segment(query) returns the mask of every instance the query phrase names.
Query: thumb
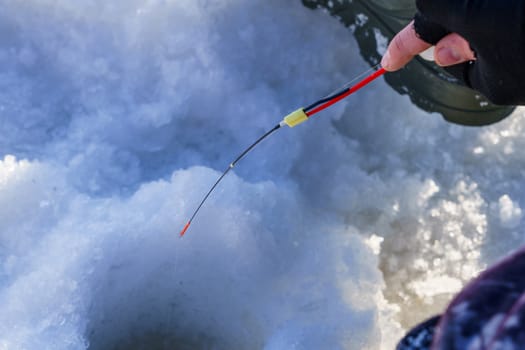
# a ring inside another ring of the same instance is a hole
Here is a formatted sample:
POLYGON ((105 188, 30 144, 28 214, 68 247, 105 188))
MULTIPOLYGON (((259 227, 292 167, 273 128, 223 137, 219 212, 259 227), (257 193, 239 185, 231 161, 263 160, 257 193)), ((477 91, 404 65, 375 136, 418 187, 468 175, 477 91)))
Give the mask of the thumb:
POLYGON ((469 61, 476 60, 475 55, 469 45, 468 41, 458 34, 453 33, 446 36, 437 43, 434 53, 436 63, 441 66, 449 66, 469 61))
POLYGON ((385 54, 382 59, 381 64, 387 71, 395 71, 401 68, 414 58, 414 56, 428 49, 432 45, 419 38, 414 29, 413 22, 410 23, 394 37, 389 45, 385 54))

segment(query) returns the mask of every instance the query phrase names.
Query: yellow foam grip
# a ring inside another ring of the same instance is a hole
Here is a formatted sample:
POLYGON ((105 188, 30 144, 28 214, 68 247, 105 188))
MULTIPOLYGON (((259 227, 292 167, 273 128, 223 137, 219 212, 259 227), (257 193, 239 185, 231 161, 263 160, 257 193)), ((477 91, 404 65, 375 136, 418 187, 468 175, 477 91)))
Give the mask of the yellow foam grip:
POLYGON ((308 120, 308 117, 302 108, 299 109, 291 113, 283 119, 284 123, 290 127, 293 127, 298 125, 307 120, 308 120))

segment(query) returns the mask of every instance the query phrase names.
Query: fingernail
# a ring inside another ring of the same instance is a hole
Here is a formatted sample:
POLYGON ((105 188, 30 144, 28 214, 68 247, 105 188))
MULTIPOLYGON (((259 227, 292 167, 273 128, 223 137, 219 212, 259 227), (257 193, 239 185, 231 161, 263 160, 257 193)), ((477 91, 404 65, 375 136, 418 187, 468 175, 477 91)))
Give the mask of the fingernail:
POLYGON ((381 61, 381 65, 384 69, 389 70, 391 69, 391 56, 389 51, 387 51, 384 56, 383 56, 381 61))
POLYGON ((436 61, 439 65, 443 66, 447 66, 456 64, 461 62, 464 61, 464 60, 457 51, 452 48, 446 47, 442 47, 444 48, 440 48, 437 52, 436 61))

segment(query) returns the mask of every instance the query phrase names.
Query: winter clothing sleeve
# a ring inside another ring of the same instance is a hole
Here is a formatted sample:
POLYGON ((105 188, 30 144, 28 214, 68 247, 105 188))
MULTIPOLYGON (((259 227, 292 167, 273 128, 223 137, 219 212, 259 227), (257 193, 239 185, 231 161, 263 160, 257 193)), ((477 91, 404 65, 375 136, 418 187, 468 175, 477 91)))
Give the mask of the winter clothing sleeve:
POLYGON ((414 28, 421 39, 434 45, 442 38, 452 32, 460 34, 468 41, 476 55, 477 60, 446 68, 449 72, 462 81, 468 86, 482 93, 494 103, 502 105, 525 104, 525 0, 416 0, 418 12, 414 20, 414 28))
POLYGON ((525 277, 523 273, 525 269, 525 247, 522 248, 493 265, 468 284, 450 303, 443 315, 431 319, 416 327, 407 334, 398 345, 397 350, 455 350, 472 349, 495 350, 502 349, 515 350, 524 349, 525 335, 525 277))

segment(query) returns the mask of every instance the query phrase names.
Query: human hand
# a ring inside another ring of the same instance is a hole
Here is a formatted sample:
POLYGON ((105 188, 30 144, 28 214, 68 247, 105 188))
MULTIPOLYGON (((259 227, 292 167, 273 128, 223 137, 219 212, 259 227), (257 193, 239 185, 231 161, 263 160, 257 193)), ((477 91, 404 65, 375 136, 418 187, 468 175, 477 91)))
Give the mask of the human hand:
MULTIPOLYGON (((394 37, 388 47, 386 52, 381 61, 381 66, 388 71, 395 71, 400 69, 413 59, 417 55, 431 47, 432 45, 419 38, 414 28, 414 23, 412 22, 401 31, 394 37)), ((475 60, 475 55, 466 39, 456 33, 451 33, 446 36, 435 45, 434 52, 434 59, 437 64, 444 67, 475 60)))
POLYGON ((390 72, 400 69, 418 54, 432 45, 436 45, 435 52, 436 63, 444 67, 450 73, 467 86, 479 92, 495 104, 504 105, 525 105, 525 70, 522 65, 525 60, 525 0, 492 1, 480 0, 416 0, 418 11, 412 23, 404 29, 394 38, 382 60, 383 67, 390 72))

